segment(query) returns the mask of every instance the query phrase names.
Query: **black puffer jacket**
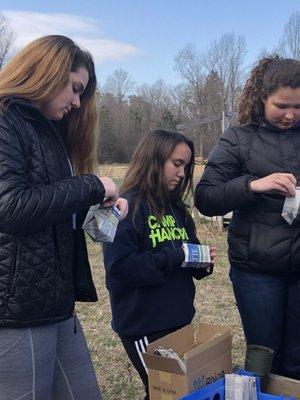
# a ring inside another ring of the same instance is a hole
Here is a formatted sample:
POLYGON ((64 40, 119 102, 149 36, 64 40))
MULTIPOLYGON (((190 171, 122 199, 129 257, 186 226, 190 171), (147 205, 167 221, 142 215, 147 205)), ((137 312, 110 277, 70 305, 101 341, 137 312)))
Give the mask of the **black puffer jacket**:
POLYGON ((91 279, 83 233, 79 230, 75 231, 72 226, 72 214, 104 200, 104 188, 101 182, 96 176, 89 174, 72 178, 66 150, 54 126, 35 108, 21 101, 13 101, 0 118, 0 326, 18 327, 39 325, 62 321, 72 316, 76 292, 80 300, 96 300, 96 293, 91 279), (75 235, 76 249, 73 245, 75 235))
POLYGON ((247 127, 233 127, 226 130, 212 152, 201 180, 196 187, 196 205, 200 212, 207 216, 222 215, 230 211, 234 211, 228 231, 229 257, 231 265, 251 271, 268 272, 274 274, 286 274, 291 273, 300 274, 300 217, 296 218, 291 226, 281 217, 284 201, 284 196, 273 194, 253 194, 249 188, 250 181, 278 172, 294 173, 299 185, 300 175, 300 126, 284 131, 263 120, 259 123, 254 123, 247 127))

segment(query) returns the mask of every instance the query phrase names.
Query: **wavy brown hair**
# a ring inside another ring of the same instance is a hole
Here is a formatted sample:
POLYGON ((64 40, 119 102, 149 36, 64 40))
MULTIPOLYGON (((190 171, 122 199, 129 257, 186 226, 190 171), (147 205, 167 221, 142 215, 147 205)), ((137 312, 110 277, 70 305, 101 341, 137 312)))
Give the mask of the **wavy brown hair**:
POLYGON ((251 121, 256 120, 264 116, 264 101, 281 87, 289 87, 294 89, 300 87, 300 61, 295 59, 289 59, 280 57, 276 54, 271 56, 262 58, 257 65, 251 72, 250 76, 243 89, 238 105, 238 111, 236 119, 237 123, 241 125, 249 125, 251 121))
POLYGON ((76 72, 81 66, 88 71, 89 79, 86 89, 80 97, 81 105, 79 109, 72 109, 68 116, 64 118, 61 124, 62 132, 67 138, 70 155, 75 173, 80 174, 88 172, 94 172, 96 168, 96 147, 98 142, 97 133, 96 78, 93 59, 88 52, 83 50, 69 38, 61 35, 49 35, 35 40, 23 48, 0 72, 0 110, 2 110, 7 100, 11 98, 21 98, 27 100, 30 104, 39 106, 57 96, 64 88, 68 84, 70 72, 76 72))
POLYGON ((183 135, 174 131, 158 129, 151 131, 145 135, 138 145, 133 155, 132 160, 120 190, 121 194, 125 194, 132 191, 136 191, 134 211, 134 216, 143 198, 146 199, 151 211, 159 220, 163 215, 170 200, 186 211, 186 206, 184 202, 188 193, 192 191, 194 164, 194 146, 192 141, 183 135), (170 192, 164 178, 164 166, 167 160, 171 155, 175 148, 180 143, 186 143, 191 151, 191 158, 185 169, 185 175, 181 182, 174 190, 170 192))

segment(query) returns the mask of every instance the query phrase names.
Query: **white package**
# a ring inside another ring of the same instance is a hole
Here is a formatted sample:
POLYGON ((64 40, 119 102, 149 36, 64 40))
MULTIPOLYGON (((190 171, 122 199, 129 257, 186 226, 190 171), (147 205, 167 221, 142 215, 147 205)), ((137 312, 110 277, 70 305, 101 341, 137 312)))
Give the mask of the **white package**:
POLYGON ((300 202, 300 187, 296 187, 296 192, 294 197, 286 197, 285 200, 282 212, 282 217, 287 221, 289 225, 291 225, 293 221, 297 216, 299 214, 300 202))
POLYGON ((104 208, 99 205, 95 205, 90 207, 90 208, 83 224, 82 227, 87 234, 91 237, 93 241, 98 242, 113 242, 120 217, 120 211, 115 206, 109 207, 104 208))

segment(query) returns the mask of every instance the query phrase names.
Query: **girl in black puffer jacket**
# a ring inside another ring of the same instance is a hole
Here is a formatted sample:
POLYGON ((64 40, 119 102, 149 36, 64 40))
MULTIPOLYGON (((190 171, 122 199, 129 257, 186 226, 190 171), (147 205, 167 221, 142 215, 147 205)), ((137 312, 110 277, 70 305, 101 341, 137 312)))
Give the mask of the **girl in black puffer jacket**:
POLYGON ((105 196, 107 205, 116 203, 124 216, 127 208, 126 200, 118 199, 118 191, 113 181, 106 177, 99 179, 93 172, 95 156, 96 105, 95 101, 96 81, 93 61, 89 53, 82 50, 71 40, 63 36, 53 35, 38 39, 27 46, 10 61, 0 73, 0 400, 21 398, 45 400, 69 398, 98 400, 101 396, 79 321, 75 335, 74 300, 97 301, 97 296, 92 280, 82 228, 82 212, 90 206, 102 202, 105 196))
POLYGON ((222 215, 233 210, 233 215, 228 232, 230 275, 247 342, 271 347, 274 351, 273 372, 280 373, 300 380, 300 215, 289 225, 281 215, 285 198, 295 196, 295 189, 300 179, 300 85, 300 60, 284 59, 276 57, 263 58, 253 70, 244 88, 238 110, 237 125, 227 129, 222 136, 210 155, 204 174, 196 189, 196 207, 205 215, 222 215))

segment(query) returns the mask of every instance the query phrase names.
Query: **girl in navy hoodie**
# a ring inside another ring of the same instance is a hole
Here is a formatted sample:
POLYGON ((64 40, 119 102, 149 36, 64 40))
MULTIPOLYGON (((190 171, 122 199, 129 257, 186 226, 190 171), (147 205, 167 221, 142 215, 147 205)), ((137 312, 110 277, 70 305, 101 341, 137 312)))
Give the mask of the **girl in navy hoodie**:
MULTIPOLYGON (((129 203, 128 217, 119 223, 114 243, 104 244, 104 260, 106 271, 106 282, 110 295, 112 314, 112 326, 119 336, 130 359, 142 379, 147 393, 145 399, 149 399, 147 371, 141 353, 145 352, 147 344, 190 323, 195 315, 194 301, 195 289, 193 278, 200 279, 211 273, 204 270, 180 267, 184 259, 183 242, 198 243, 195 226, 184 202, 192 187, 192 178, 194 166, 194 147, 192 141, 177 132, 162 130, 154 130, 147 134, 138 145, 121 189, 123 196, 127 198, 129 203)), ((212 259, 215 259, 215 250, 211 250, 212 259)))

